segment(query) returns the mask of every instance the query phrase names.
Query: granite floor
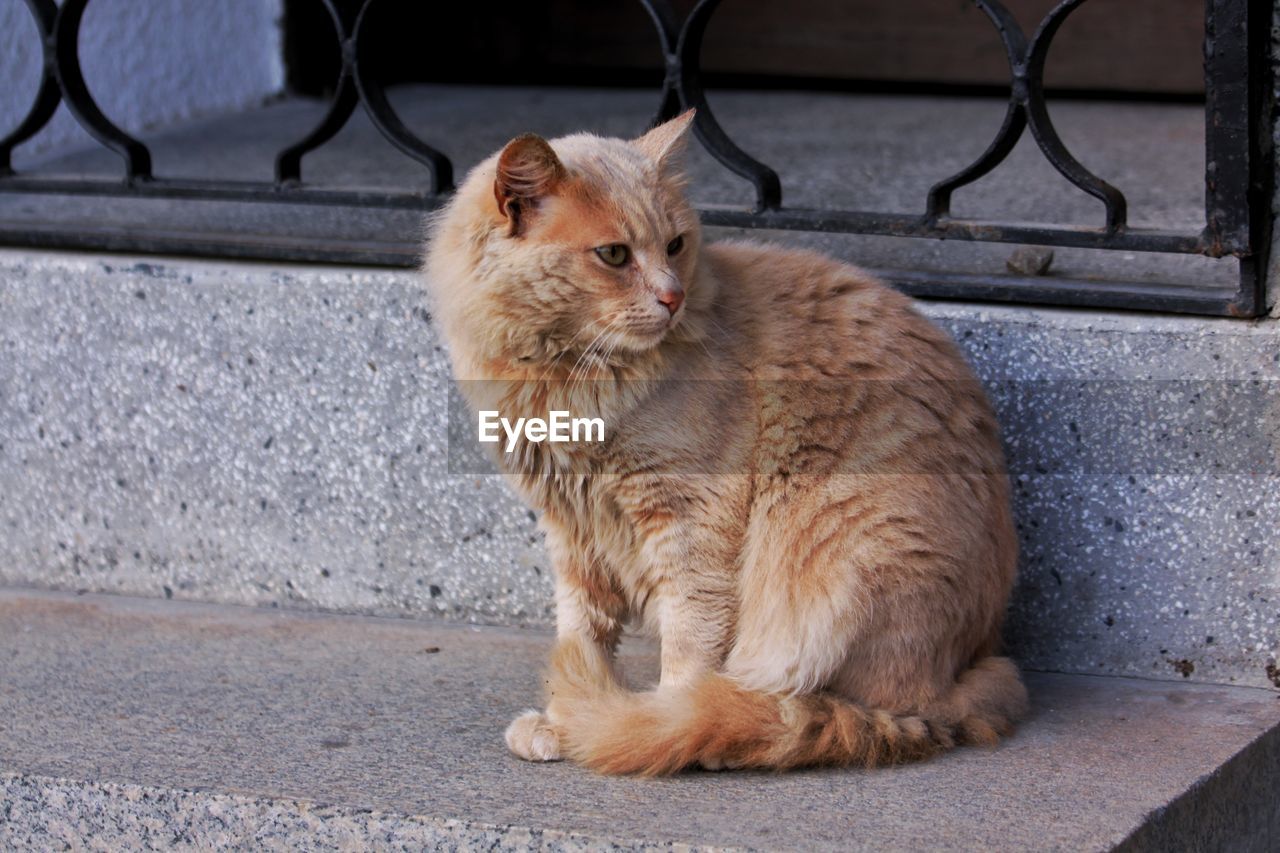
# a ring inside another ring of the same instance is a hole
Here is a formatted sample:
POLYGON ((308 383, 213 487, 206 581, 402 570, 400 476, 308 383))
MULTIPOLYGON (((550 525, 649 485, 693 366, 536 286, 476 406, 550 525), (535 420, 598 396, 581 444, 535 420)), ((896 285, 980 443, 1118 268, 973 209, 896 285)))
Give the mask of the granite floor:
MULTIPOLYGON (((696 773, 659 781, 597 777, 570 764, 525 764, 505 753, 500 734, 509 717, 536 701, 549 634, 532 630, 469 627, 398 619, 293 613, 281 610, 8 589, 0 598, 0 847, 131 847, 471 847, 491 849, 668 849, 693 845, 779 849, 977 849, 1036 850, 1167 849, 1169 839, 1260 850, 1280 838, 1274 789, 1280 781, 1280 696, 1261 690, 1114 678, 1032 674, 1033 714, 1016 736, 993 750, 963 749, 925 764, 872 771, 830 770, 786 774, 696 773)), ((627 643, 623 664, 637 682, 653 675, 653 651, 642 643, 627 643)))

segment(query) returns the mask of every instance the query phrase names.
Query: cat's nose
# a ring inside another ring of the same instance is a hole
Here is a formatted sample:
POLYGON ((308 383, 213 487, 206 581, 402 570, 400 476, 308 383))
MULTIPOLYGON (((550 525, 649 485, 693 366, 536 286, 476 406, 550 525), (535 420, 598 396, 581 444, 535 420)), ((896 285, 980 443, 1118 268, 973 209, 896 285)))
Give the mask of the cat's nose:
POLYGON ((657 295, 657 300, 664 305, 672 316, 676 313, 684 301, 685 294, 682 288, 672 288, 668 289, 660 290, 657 295))

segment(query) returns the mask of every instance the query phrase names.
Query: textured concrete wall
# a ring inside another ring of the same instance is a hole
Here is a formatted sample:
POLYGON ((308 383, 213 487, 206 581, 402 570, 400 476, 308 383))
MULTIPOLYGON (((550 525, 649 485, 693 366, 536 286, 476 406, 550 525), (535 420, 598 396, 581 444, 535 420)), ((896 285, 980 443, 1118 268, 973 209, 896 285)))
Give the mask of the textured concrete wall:
MULTIPOLYGON (((0 582, 254 603, 406 614, 433 613, 486 622, 547 622, 551 616, 547 567, 530 519, 494 476, 452 477, 444 465, 445 365, 410 275, 384 271, 289 268, 3 253, 0 264, 0 582)), ((961 340, 997 399, 1009 444, 1025 558, 1009 629, 1015 649, 1031 666, 1086 672, 1119 673, 1280 686, 1280 552, 1273 543, 1280 516, 1274 381, 1280 378, 1280 329, 1266 323, 935 305, 927 310, 961 340)), ((149 6, 142 35, 123 31, 122 0, 96 0, 86 20, 86 69, 96 79, 88 45, 96 26, 97 61, 112 64, 111 45, 128 38, 169 51, 163 62, 114 69, 120 80, 166 71, 147 86, 110 86, 128 102, 106 110, 130 129, 184 115, 164 109, 227 109, 280 88, 275 3, 235 0, 253 13, 233 21, 226 5, 173 0, 149 6), (270 32, 269 51, 252 40, 270 32)), ((9 24, 26 13, 15 0, 0 0, 0 65, 35 45, 9 24)), ((0 118, 4 112, 18 87, 0 92, 0 118)))
MULTIPOLYGON (((81 30, 81 61, 89 87, 107 116, 131 133, 199 115, 234 110, 261 102, 284 89, 280 28, 281 0, 96 0, 87 7, 81 30)), ((39 82, 42 53, 38 31, 23 0, 0 0, 0 81, 0 136, 16 125, 29 110, 39 82)), ((18 151, 25 155, 72 146, 95 144, 62 105, 49 126, 18 151)))
MULTIPOLYGON (((552 619, 548 566, 531 518, 495 475, 451 475, 445 458, 448 369, 412 274, 383 270, 283 267, 2 252, 0 267, 0 583, 407 615, 434 614, 481 622, 543 623, 552 619)), ((938 304, 926 309, 962 342, 997 401, 1009 448, 1024 559, 1008 632, 1017 653, 1034 668, 1271 685, 1280 641, 1280 479, 1277 474, 1280 329, 1268 323, 938 304)))

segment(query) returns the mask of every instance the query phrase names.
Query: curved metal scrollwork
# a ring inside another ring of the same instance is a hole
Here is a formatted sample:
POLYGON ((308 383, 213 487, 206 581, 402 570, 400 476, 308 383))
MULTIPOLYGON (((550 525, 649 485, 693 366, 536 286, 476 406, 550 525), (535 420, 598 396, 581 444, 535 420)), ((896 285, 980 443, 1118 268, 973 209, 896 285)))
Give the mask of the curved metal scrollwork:
MULTIPOLYGON (((1068 149, 1049 118, 1043 75, 1053 41, 1066 19, 1086 0, 1058 0, 1029 37, 999 0, 972 0, 997 30, 1010 72, 1010 94, 1001 127, 976 161, 930 188, 923 213, 784 207, 777 172, 740 149, 721 126, 707 102, 700 64, 705 33, 720 0, 687 1, 688 15, 677 15, 675 0, 639 0, 656 28, 666 72, 656 122, 696 106, 695 132, 710 155, 755 186, 755 210, 720 206, 701 208, 703 222, 722 226, 1045 245, 1239 258, 1239 286, 1228 293, 1220 287, 1151 289, 1146 283, 1081 281, 1045 276, 1030 282, 994 276, 931 272, 922 279, 896 278, 909 289, 931 294, 1077 305, 1089 304, 1254 316, 1263 311, 1272 182, 1270 32, 1271 4, 1263 0, 1205 0, 1205 226, 1197 231, 1127 226, 1125 195, 1084 167, 1068 149), (984 177, 1006 160, 1028 127, 1039 150, 1068 181, 1106 205, 1106 228, 995 219, 979 221, 951 217, 953 192, 984 177)), ((131 198, 175 198, 422 210, 438 205, 453 184, 453 166, 448 158, 415 135, 397 115, 377 74, 375 33, 370 21, 375 0, 319 0, 333 21, 342 59, 334 94, 318 124, 276 154, 274 182, 153 176, 149 149, 105 117, 87 87, 77 53, 86 0, 24 0, 42 38, 43 66, 35 101, 16 127, 0 137, 0 192, 131 198), (301 181, 302 159, 331 140, 350 120, 361 105, 383 138, 431 172, 428 187, 379 190, 349 186, 307 186, 301 181), (14 174, 11 152, 45 128, 64 100, 73 116, 97 141, 126 160, 123 182, 80 176, 14 174)), ((417 246, 379 241, 337 241, 281 232, 250 241, 240 234, 170 233, 159 218, 160 231, 124 234, 119 228, 86 229, 81 222, 61 223, 0 222, 0 243, 176 251, 290 259, 338 259, 397 264, 417 261, 417 246)))
POLYGON ((1086 0, 1063 0, 1045 17, 1029 43, 1017 22, 999 0, 973 0, 995 26, 1005 47, 1011 71, 1010 101, 1001 127, 987 149, 969 166, 931 188, 926 201, 927 218, 935 220, 949 215, 952 194, 958 188, 978 180, 999 165, 1012 150, 1028 126, 1040 150, 1059 173, 1081 190, 1103 201, 1106 213, 1106 232, 1113 234, 1126 227, 1127 205, 1124 195, 1117 189, 1085 168, 1069 151, 1056 131, 1048 112, 1043 79, 1045 61, 1054 37, 1069 14, 1086 0))
POLYGON ((59 10, 55 27, 54 50, 56 71, 63 98, 69 110, 83 128, 103 145, 121 155, 126 164, 126 182, 149 179, 151 175, 151 156, 147 147, 108 119, 92 96, 83 77, 79 56, 79 30, 88 0, 65 0, 59 10))
POLYGON ((1026 106, 1030 129, 1041 150, 1059 172, 1081 190, 1103 201, 1106 209, 1106 228, 1110 233, 1126 227, 1127 204, 1124 196, 1119 190, 1085 168, 1069 151, 1059 136, 1049 116, 1044 90, 1043 75, 1045 62, 1052 40, 1069 14, 1086 0, 1064 0, 1042 21, 1030 44, 1026 70, 1027 89, 1026 106))
POLYGON ((664 60, 664 75, 659 108, 651 121, 651 126, 655 126, 674 117, 681 112, 681 104, 678 86, 680 62, 677 53, 680 29, 680 23, 676 18, 670 3, 641 0, 641 4, 650 17, 657 33, 664 60))
MULTIPOLYGON (((992 141, 980 157, 963 170, 933 186, 928 193, 926 205, 928 218, 935 219, 949 215, 951 198, 955 189, 974 182, 989 173, 1011 153, 1026 127, 1027 117, 1023 102, 1015 95, 1011 96, 1001 127, 992 141)), ((1003 5, 975 0, 976 4, 991 20, 998 31, 1015 79, 1026 54, 1026 39, 1018 23, 1003 5)))
POLYGON ((436 195, 453 189, 453 168, 449 158, 417 137, 401 120, 387 98, 383 85, 368 73, 371 49, 366 38, 368 13, 376 0, 364 0, 353 22, 344 17, 330 0, 321 0, 332 19, 341 48, 341 67, 334 97, 324 118, 307 136, 280 152, 276 161, 277 184, 297 183, 300 179, 301 156, 324 144, 346 125, 358 104, 362 104, 375 127, 392 145, 412 159, 428 167, 431 177, 429 192, 436 195))
POLYGON ((351 71, 351 63, 347 55, 351 29, 347 21, 331 0, 320 0, 330 15, 342 54, 340 72, 333 99, 324 117, 308 134, 297 142, 281 150, 276 157, 275 166, 276 183, 282 185, 295 183, 301 181, 301 160, 304 155, 328 142, 348 122, 358 103, 358 96, 351 71))
POLYGON ((673 117, 682 109, 697 108, 694 131, 705 148, 727 168, 751 181, 756 191, 757 210, 780 208, 782 195, 780 179, 774 170, 749 155, 734 143, 715 118, 707 101, 701 78, 700 63, 702 44, 708 23, 720 0, 700 0, 680 26, 669 0, 640 0, 657 28, 666 66, 661 105, 655 122, 673 117))
MULTIPOLYGON (((11 151, 46 127, 60 102, 65 102, 76 121, 103 146, 121 155, 125 162, 125 184, 152 180, 151 154, 147 146, 111 121, 97 104, 85 81, 79 58, 79 32, 88 0, 65 0, 60 8, 54 0, 26 0, 43 39, 44 63, 38 97, 22 122, 0 141, 0 174, 11 174, 11 151)), ((370 48, 361 45, 369 11, 376 0, 364 0, 353 20, 342 13, 332 0, 320 0, 332 19, 342 51, 342 63, 335 94, 324 117, 307 135, 278 152, 275 163, 276 187, 289 188, 301 181, 301 162, 305 154, 325 144, 346 125, 358 104, 363 104, 373 124, 388 141, 412 159, 428 167, 431 177, 428 190, 432 195, 447 192, 454 186, 451 160, 413 134, 394 111, 380 82, 368 73, 370 48)))
POLYGON ((40 83, 36 97, 29 111, 17 127, 7 135, 0 139, 0 174, 11 173, 11 156, 14 148, 29 139, 45 126, 52 117, 60 101, 60 90, 57 82, 52 51, 52 39, 58 10, 54 0, 25 0, 42 37, 43 58, 40 83))
POLYGON ((367 28, 368 12, 377 0, 365 0, 358 16, 353 35, 353 46, 344 53, 344 62, 351 65, 357 90, 368 115, 381 134, 401 152, 430 169, 432 176, 431 193, 449 192, 453 186, 451 160, 412 133, 391 106, 381 82, 368 75, 369 51, 368 39, 361 38, 367 28))
POLYGON ((126 184, 151 177, 151 157, 147 147, 109 120, 95 101, 85 82, 79 60, 79 30, 88 0, 66 0, 60 8, 53 0, 25 0, 37 24, 43 43, 43 64, 41 82, 34 104, 19 126, 0 141, 0 173, 11 173, 11 155, 14 148, 43 129, 52 118, 59 103, 64 101, 75 120, 99 143, 121 155, 126 165, 126 184))

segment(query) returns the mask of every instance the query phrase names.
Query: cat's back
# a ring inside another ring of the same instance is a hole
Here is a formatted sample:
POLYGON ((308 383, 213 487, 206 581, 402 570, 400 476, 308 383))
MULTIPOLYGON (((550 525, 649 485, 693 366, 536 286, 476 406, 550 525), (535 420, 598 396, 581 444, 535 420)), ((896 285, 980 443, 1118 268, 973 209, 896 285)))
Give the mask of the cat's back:
POLYGON ((771 374, 779 378, 891 378, 972 379, 972 373, 953 340, 916 310, 913 301, 859 268, 814 251, 746 241, 725 241, 707 245, 704 254, 717 280, 722 312, 737 330, 744 352, 758 374, 771 374))

